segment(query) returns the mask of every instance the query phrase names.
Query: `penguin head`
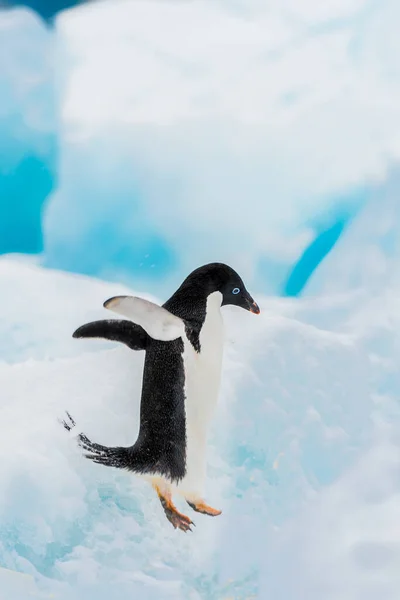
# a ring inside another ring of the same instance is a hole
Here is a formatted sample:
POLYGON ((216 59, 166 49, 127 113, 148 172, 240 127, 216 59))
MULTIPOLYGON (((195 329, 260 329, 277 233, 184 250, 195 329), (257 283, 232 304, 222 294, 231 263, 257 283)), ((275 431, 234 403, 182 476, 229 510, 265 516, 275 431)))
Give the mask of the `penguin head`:
POLYGON ((223 282, 221 288, 217 291, 220 291, 223 297, 221 305, 234 305, 242 308, 256 314, 260 313, 259 307, 248 291, 242 279, 234 270, 228 267, 229 271, 229 278, 223 282))
POLYGON ((255 314, 260 314, 260 309, 248 291, 243 281, 236 271, 227 265, 222 263, 211 263, 198 268, 189 275, 181 286, 186 288, 190 287, 191 291, 200 296, 207 296, 215 292, 220 292, 222 296, 221 306, 228 305, 238 306, 255 314))

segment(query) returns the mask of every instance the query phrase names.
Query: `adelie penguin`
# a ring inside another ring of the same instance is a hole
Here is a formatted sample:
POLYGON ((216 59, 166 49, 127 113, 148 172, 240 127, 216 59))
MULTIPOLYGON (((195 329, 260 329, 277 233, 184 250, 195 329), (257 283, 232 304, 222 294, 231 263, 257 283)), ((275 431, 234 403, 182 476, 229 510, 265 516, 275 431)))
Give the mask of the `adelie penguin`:
MULTIPOLYGON (((186 531, 191 529, 192 520, 178 511, 171 500, 174 493, 183 496, 193 511, 216 517, 222 512, 207 505, 204 498, 204 488, 206 473, 206 449, 207 435, 219 392, 224 339, 221 306, 235 305, 256 314, 260 311, 238 274, 226 264, 214 263, 200 267, 191 273, 172 296, 162 307, 138 297, 120 296, 111 298, 104 303, 104 307, 129 319, 96 321, 82 326, 72 336, 76 338, 103 338, 124 343, 133 350, 146 350, 142 388, 139 436, 131 447, 107 447, 91 441, 82 432, 78 437, 79 444, 85 451, 85 456, 96 463, 130 471, 148 480, 157 493, 167 517, 174 527, 186 531)), ((69 421, 62 421, 68 431, 76 424, 67 412, 69 421)))

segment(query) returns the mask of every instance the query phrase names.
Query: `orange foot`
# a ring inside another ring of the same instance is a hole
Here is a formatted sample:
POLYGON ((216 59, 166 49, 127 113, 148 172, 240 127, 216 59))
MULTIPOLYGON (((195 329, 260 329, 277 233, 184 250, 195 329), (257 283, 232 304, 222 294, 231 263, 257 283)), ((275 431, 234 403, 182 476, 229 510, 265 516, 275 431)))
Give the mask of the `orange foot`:
POLYGON ((185 515, 181 513, 174 507, 172 509, 170 508, 164 509, 167 518, 171 523, 175 529, 179 528, 181 530, 185 532, 192 531, 191 525, 195 525, 190 519, 190 518, 185 515))
POLYGON ((197 512, 211 516, 216 516, 220 515, 222 511, 213 508, 207 505, 205 502, 201 501, 194 503, 187 501, 187 502, 192 509, 197 512))
POLYGON ((192 531, 191 525, 195 525, 191 520, 191 519, 177 510, 173 503, 170 495, 163 494, 157 486, 154 486, 156 490, 164 511, 167 518, 171 523, 175 529, 179 529, 185 532, 192 531))

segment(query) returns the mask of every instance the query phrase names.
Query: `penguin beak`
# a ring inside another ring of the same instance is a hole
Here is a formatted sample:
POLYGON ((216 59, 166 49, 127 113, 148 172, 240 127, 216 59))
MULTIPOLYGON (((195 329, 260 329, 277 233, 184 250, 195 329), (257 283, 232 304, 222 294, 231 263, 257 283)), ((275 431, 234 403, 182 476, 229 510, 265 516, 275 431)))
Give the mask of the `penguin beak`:
POLYGON ((260 308, 250 295, 247 296, 249 297, 246 297, 247 308, 251 313, 256 314, 260 314, 260 308))
POLYGON ((254 300, 249 309, 250 311, 251 312, 255 314, 260 314, 260 309, 256 302, 255 303, 254 300))

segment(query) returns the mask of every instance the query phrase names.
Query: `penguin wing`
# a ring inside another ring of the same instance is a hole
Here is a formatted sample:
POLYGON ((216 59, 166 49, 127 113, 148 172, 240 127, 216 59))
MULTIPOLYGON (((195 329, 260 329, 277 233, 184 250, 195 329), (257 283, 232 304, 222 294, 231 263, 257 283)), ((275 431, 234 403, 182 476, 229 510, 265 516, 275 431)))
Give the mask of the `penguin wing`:
POLYGON ((73 338, 102 338, 107 340, 121 342, 133 350, 144 350, 146 349, 149 336, 143 328, 130 321, 124 320, 118 320, 112 319, 110 320, 101 320, 88 323, 78 328, 73 334, 73 338))
POLYGON ((185 333, 185 325, 183 320, 177 317, 164 308, 152 302, 138 297, 126 296, 118 296, 111 298, 104 303, 104 307, 130 319, 142 327, 152 339, 163 341, 171 341, 183 336, 185 333))

